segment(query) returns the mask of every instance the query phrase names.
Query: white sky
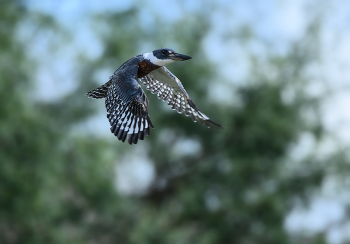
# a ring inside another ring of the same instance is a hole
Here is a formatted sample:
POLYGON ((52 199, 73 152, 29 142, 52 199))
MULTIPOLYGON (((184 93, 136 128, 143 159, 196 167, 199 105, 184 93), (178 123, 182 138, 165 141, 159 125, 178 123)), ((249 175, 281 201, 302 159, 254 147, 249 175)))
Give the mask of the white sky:
MULTIPOLYGON (((310 69, 310 73, 315 79, 307 89, 311 95, 318 96, 329 91, 335 92, 332 96, 328 96, 322 104, 323 121, 329 133, 345 145, 350 145, 350 32, 350 1, 344 0, 319 1, 315 0, 271 0, 263 1, 253 0, 243 1, 222 0, 214 2, 226 10, 213 13, 212 21, 217 27, 206 39, 204 43, 206 52, 218 66, 223 79, 239 84, 244 83, 249 71, 250 65, 246 51, 236 40, 222 43, 221 36, 226 34, 227 30, 233 30, 243 23, 250 24, 259 37, 273 44, 274 52, 282 54, 287 51, 289 43, 303 36, 308 19, 308 13, 307 8, 317 8, 324 16, 324 20, 321 38, 321 53, 322 63, 310 69)), ((94 59, 101 55, 103 47, 92 31, 86 18, 89 13, 104 12, 112 10, 123 10, 129 7, 134 1, 116 1, 112 0, 104 1, 96 0, 92 1, 70 0, 53 1, 29 0, 27 5, 34 11, 38 10, 53 15, 60 22, 76 32, 75 41, 63 48, 60 54, 47 55, 47 48, 50 44, 43 39, 33 46, 29 52, 34 57, 41 56, 43 64, 37 78, 39 82, 37 92, 41 100, 51 101, 57 99, 75 88, 74 77, 69 77, 75 67, 74 60, 74 51, 87 53, 89 58, 94 59), (89 42, 80 41, 89 38, 89 42)), ((302 231, 317 232, 328 228, 327 237, 330 243, 338 244, 345 238, 350 239, 350 222, 340 226, 330 227, 344 216, 346 201, 339 199, 328 191, 324 190, 320 196, 315 197, 309 210, 295 209, 286 220, 286 228, 292 231, 302 231)), ((198 1, 187 1, 184 9, 184 1, 149 1, 145 7, 145 12, 147 17, 147 9, 159 10, 160 17, 172 21, 180 17, 184 12, 201 7, 198 1)), ((140 175, 146 175, 139 185, 145 185, 151 182, 155 171, 147 160, 136 166, 143 172, 138 171, 131 178, 140 178, 140 175)), ((307 154, 306 148, 314 143, 308 135, 302 135, 299 144, 292 150, 292 154, 299 155, 307 154)), ((109 135, 109 129, 104 115, 98 115, 97 119, 89 121, 91 128, 96 128, 105 135, 109 135)), ((122 179, 125 171, 130 171, 129 166, 123 164, 117 173, 120 182, 118 184, 121 191, 130 191, 129 186, 130 179, 122 179)), ((333 139, 326 138, 323 144, 322 152, 332 151, 335 146, 333 139)), ((249 46, 250 50, 259 55, 264 55, 264 48, 258 43, 254 43, 249 46)), ((20 32, 23 37, 29 36, 31 32, 30 26, 24 26, 20 32)), ((110 71, 104 70, 100 73, 102 83, 110 76, 110 71)), ((218 92, 224 93, 225 85, 216 85, 213 95, 218 92)), ((230 94, 221 96, 222 100, 233 102, 230 94)), ((132 158, 132 164, 138 161, 132 158)))

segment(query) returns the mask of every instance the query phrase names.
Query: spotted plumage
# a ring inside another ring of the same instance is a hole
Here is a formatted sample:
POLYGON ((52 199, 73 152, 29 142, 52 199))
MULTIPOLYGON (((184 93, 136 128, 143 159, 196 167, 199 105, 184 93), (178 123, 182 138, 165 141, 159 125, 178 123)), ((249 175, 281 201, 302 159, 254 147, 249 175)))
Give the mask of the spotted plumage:
POLYGON ((208 127, 216 126, 222 128, 222 126, 214 122, 201 112, 188 95, 178 78, 171 73, 164 65, 177 61, 187 60, 192 57, 176 53, 173 49, 164 48, 155 50, 153 52, 135 56, 127 61, 118 68, 110 78, 108 82, 92 91, 88 92, 87 95, 92 98, 106 98, 105 103, 107 111, 107 116, 111 126, 111 131, 120 140, 124 142, 126 140, 131 144, 136 144, 139 139, 142 140, 150 134, 150 128, 154 128, 151 121, 147 110, 149 103, 148 98, 140 86, 139 79, 145 87, 173 108, 172 109, 191 117, 194 122, 198 121, 208 127))

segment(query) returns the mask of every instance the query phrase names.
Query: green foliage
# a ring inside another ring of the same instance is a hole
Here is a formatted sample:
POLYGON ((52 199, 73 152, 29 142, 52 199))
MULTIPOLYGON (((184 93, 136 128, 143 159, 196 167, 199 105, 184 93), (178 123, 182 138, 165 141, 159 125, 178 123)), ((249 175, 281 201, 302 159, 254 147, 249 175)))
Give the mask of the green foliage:
MULTIPOLYGON (((15 1, 5 1, 0 10, 1 25, 0 38, 0 118, 0 243, 156 243, 298 243, 284 230, 284 220, 296 199, 309 199, 309 193, 321 184, 325 172, 311 159, 301 163, 302 167, 288 171, 288 165, 293 162, 288 158, 289 147, 296 142, 300 133, 307 131, 313 134, 323 125, 306 123, 301 112, 310 107, 310 101, 302 92, 297 99, 289 103, 283 102, 282 95, 289 81, 281 82, 287 70, 292 70, 291 78, 302 84, 306 80, 304 69, 313 59, 307 59, 302 56, 308 53, 309 45, 295 43, 296 53, 293 49, 285 56, 271 57, 269 64, 280 71, 276 82, 258 71, 252 77, 254 84, 231 90, 232 96, 237 96, 240 105, 218 104, 208 100, 208 83, 214 81, 216 75, 210 61, 202 55, 201 43, 210 29, 205 13, 198 13, 191 19, 183 18, 165 28, 142 28, 139 20, 140 9, 135 7, 130 10, 93 17, 94 26, 104 45, 104 54, 97 60, 88 60, 83 58, 77 74, 79 78, 77 90, 54 103, 44 103, 31 100, 29 94, 34 82, 32 78, 33 61, 26 56, 25 47, 16 35, 16 28, 21 21, 36 21, 41 28, 57 27, 56 23, 43 25, 44 16, 29 16, 25 8, 15 1), (149 112, 156 129, 141 144, 146 145, 146 154, 141 156, 151 158, 156 174, 153 184, 144 194, 135 196, 120 195, 115 188, 115 165, 126 155, 133 152, 133 148, 125 145, 113 138, 109 140, 98 138, 90 134, 74 136, 69 132, 94 115, 94 101, 86 99, 84 93, 106 81, 97 81, 93 78, 96 71, 103 68, 116 69, 123 61, 138 53, 141 46, 154 44, 154 48, 173 41, 182 52, 195 57, 196 62, 174 64, 170 69, 182 80, 187 90, 202 110, 216 121, 225 125, 227 130, 210 130, 174 112, 170 112, 156 96, 149 95, 150 105, 149 112), (199 145, 198 153, 182 155, 174 146, 189 140, 199 145)), ((309 243, 325 243, 323 235, 308 239, 309 243)), ((250 31, 245 27, 245 38, 251 38, 250 31)))

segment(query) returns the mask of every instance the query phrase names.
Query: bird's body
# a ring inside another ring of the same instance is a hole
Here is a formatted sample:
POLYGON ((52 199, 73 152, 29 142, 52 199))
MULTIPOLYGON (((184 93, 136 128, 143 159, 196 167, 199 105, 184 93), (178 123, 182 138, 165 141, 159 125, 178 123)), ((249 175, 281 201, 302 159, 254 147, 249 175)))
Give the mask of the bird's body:
POLYGON ((191 116, 194 121, 198 121, 209 127, 213 125, 220 127, 222 126, 212 121, 198 109, 192 101, 183 87, 179 79, 163 66, 173 62, 190 59, 192 57, 176 53, 172 49, 165 48, 152 51, 153 52, 135 56, 124 63, 118 68, 110 78, 108 82, 92 91, 86 94, 92 98, 106 98, 105 103, 107 111, 107 116, 111 126, 111 131, 118 139, 123 141, 128 140, 129 144, 136 144, 138 139, 143 140, 145 135, 149 135, 149 128, 154 128, 150 119, 147 109, 149 102, 147 97, 140 85, 139 80, 153 93, 157 93, 158 97, 166 102, 180 113, 184 112, 186 116, 191 116))

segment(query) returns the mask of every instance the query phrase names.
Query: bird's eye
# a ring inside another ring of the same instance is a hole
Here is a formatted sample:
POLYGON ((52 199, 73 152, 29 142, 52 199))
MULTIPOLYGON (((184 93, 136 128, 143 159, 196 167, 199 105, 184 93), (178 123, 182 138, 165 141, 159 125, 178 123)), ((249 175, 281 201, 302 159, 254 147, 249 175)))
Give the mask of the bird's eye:
POLYGON ((160 52, 164 55, 165 55, 169 52, 167 50, 163 50, 160 52))

